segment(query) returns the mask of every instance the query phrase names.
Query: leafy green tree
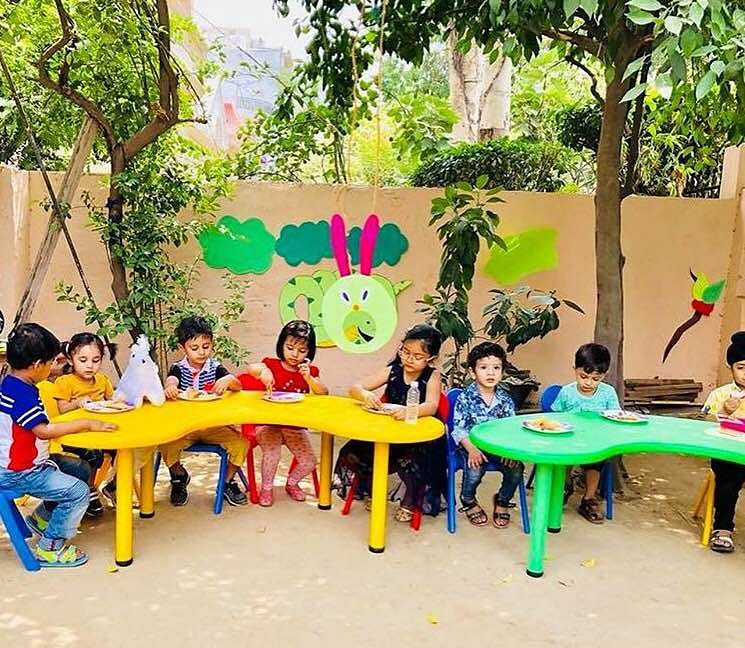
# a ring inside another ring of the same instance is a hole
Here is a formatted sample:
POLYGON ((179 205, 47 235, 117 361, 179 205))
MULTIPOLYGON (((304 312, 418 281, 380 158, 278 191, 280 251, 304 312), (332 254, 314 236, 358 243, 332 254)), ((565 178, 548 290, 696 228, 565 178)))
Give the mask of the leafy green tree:
MULTIPOLYGON (((674 0, 664 5, 656 0, 489 0, 402 0, 318 3, 313 0, 303 0, 312 37, 308 47, 311 56, 303 71, 309 78, 318 79, 329 103, 342 106, 350 103, 352 60, 356 69, 365 69, 374 59, 375 47, 381 42, 386 51, 414 63, 420 62, 433 41, 453 32, 465 51, 475 42, 493 52, 499 43, 502 52, 516 60, 539 55, 542 39, 549 39, 561 52, 582 64, 587 61, 600 66, 604 74, 603 117, 597 154, 596 229, 596 262, 597 308, 594 339, 609 346, 615 361, 609 375, 618 388, 622 386, 623 298, 621 233, 621 188, 622 146, 630 102, 644 94, 651 78, 662 95, 668 98, 675 87, 694 83, 696 99, 701 100, 718 84, 725 95, 743 99, 743 78, 740 67, 744 46, 741 37, 745 23, 742 0, 674 0), (694 69, 688 63, 695 58, 704 65, 694 69), (693 77, 697 69, 707 70, 700 78, 693 77), (349 12, 357 10, 357 19, 349 18, 349 12)), ((287 0, 274 0, 280 11, 287 11, 287 0)))

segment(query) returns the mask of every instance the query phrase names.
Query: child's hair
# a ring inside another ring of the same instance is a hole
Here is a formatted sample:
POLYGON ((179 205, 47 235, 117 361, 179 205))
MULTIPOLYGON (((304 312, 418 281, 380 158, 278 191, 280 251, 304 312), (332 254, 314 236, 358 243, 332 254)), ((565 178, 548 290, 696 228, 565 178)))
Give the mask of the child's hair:
MULTIPOLYGON (((61 347, 62 351, 67 358, 71 361, 73 355, 79 348, 90 345, 95 345, 98 349, 102 357, 105 355, 106 346, 104 342, 98 335, 88 332, 82 332, 72 336, 69 341, 62 342, 61 347)), ((109 352, 111 359, 116 354, 116 345, 111 344, 109 348, 109 352)))
POLYGON ((60 351, 60 342, 49 330, 35 323, 25 323, 15 327, 8 336, 7 345, 7 361, 11 368, 18 370, 29 368, 37 362, 47 363, 53 360, 60 351))
POLYGON ((575 369, 580 369, 588 373, 593 373, 604 374, 608 372, 611 361, 610 351, 603 345, 595 343, 588 343, 579 347, 575 355, 574 365, 575 369))
POLYGON ((212 327, 205 317, 197 316, 191 316, 183 319, 176 328, 175 334, 179 344, 183 346, 187 341, 198 337, 203 336, 212 339, 213 335, 212 327))
POLYGON ((736 363, 745 360, 745 331, 741 331, 734 333, 731 337, 731 343, 727 350, 726 355, 727 363, 730 367, 736 363))
POLYGON ((316 352, 316 335, 312 326, 309 322, 302 320, 294 320, 287 323, 282 329, 277 340, 276 349, 277 357, 284 361, 284 345, 288 337, 297 338, 306 342, 308 349, 307 359, 313 362, 316 352))
POLYGON ((499 358, 502 364, 503 368, 506 363, 506 352, 500 345, 494 342, 485 341, 472 348, 468 354, 467 359, 467 364, 470 369, 474 370, 478 361, 484 358, 493 356, 499 358))
MULTIPOLYGON (((442 343, 442 333, 436 328, 427 324, 419 324, 412 327, 406 331, 402 339, 401 344, 407 341, 422 341, 427 352, 433 357, 439 354, 442 343)), ((400 364, 401 362, 399 354, 397 353, 391 364, 400 364)))

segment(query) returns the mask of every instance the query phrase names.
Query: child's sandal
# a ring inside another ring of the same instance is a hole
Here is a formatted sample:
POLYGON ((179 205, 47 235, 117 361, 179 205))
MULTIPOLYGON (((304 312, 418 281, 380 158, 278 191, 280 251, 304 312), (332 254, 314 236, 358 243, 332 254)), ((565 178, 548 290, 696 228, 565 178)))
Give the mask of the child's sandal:
POLYGON ((510 522, 510 513, 497 511, 497 507, 506 508, 505 506, 501 506, 498 501, 498 496, 494 494, 493 501, 493 510, 492 521, 495 528, 502 529, 508 527, 510 522))
POLYGON ((88 562, 88 555, 79 549, 74 545, 70 544, 57 550, 45 550, 38 546, 34 550, 34 554, 42 568, 73 568, 83 565, 88 562))
POLYGON ((727 530, 714 530, 711 536, 710 547, 712 551, 720 553, 731 553, 734 551, 735 547, 731 532, 727 530))
POLYGON ((399 506, 394 516, 395 520, 402 523, 410 523, 414 516, 414 512, 411 510, 403 506, 399 506))
POLYGON ((479 527, 484 526, 488 524, 488 517, 486 513, 475 499, 472 503, 464 504, 459 510, 465 513, 467 520, 473 525, 479 527))
POLYGON ((593 524, 601 524, 604 522, 604 518, 598 507, 597 500, 593 498, 587 499, 583 498, 578 509, 579 514, 593 524))
POLYGON ((259 496, 259 505, 263 507, 271 507, 273 504, 273 488, 266 489, 262 487, 259 496))

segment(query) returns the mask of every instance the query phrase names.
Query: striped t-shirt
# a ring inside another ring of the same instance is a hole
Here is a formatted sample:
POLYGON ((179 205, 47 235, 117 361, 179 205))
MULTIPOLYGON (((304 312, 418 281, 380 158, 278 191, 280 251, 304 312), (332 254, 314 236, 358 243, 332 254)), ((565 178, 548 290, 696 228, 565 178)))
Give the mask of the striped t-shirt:
POLYGON ((217 380, 229 374, 228 370, 218 362, 210 357, 200 371, 191 366, 185 357, 180 361, 172 365, 168 373, 169 378, 172 376, 178 378, 178 389, 181 391, 191 388, 210 391, 217 380))
POLYGON ((31 431, 35 426, 49 422, 48 418, 40 398, 39 391, 36 387, 11 375, 6 377, 0 386, 0 467, 8 470, 21 471, 30 469, 45 462, 49 456, 48 441, 37 438, 31 431))

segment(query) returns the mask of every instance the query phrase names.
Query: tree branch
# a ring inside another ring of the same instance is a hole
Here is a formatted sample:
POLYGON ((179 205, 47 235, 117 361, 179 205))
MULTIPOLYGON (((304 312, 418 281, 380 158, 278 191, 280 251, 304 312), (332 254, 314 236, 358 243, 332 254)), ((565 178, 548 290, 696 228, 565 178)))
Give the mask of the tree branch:
POLYGON ((112 126, 97 104, 66 84, 71 64, 67 60, 63 63, 58 82, 52 79, 48 70, 48 64, 52 57, 74 40, 74 23, 62 4, 62 0, 55 0, 55 4, 58 14, 62 31, 60 38, 47 48, 38 59, 36 65, 41 85, 52 91, 65 97, 81 108, 92 118, 97 122, 109 149, 112 150, 117 140, 112 126))
POLYGON ((593 72, 579 60, 575 58, 570 53, 565 60, 585 73, 591 79, 591 85, 590 89, 591 93, 601 107, 604 105, 604 99, 598 89, 598 82, 597 78, 593 72))
POLYGON ((571 43, 580 49, 599 58, 602 48, 602 44, 588 36, 565 30, 549 30, 542 30, 541 34, 552 39, 571 43))

